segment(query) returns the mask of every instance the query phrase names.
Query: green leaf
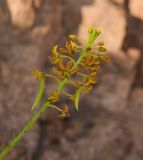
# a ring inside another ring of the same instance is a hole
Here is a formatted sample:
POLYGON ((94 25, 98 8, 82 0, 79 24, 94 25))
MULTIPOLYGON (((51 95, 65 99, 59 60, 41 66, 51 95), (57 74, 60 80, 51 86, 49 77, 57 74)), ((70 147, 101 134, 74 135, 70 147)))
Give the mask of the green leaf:
POLYGON ((45 79, 42 79, 40 82, 40 84, 37 97, 36 98, 31 110, 34 110, 36 106, 37 106, 41 99, 44 91, 45 85, 45 79))
POLYGON ((77 90, 75 95, 75 99, 74 100, 76 109, 78 110, 78 106, 80 93, 80 90, 77 90))

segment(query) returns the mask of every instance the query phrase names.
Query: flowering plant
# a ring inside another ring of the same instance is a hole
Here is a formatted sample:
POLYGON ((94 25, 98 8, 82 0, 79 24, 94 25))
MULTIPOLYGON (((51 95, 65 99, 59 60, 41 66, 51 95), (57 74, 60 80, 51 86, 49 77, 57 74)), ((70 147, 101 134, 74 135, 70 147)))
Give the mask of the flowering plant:
POLYGON ((57 106, 57 102, 61 101, 62 96, 64 95, 74 102, 77 111, 79 107, 78 104, 80 95, 87 93, 92 90, 93 87, 96 83, 97 77, 97 73, 101 66, 103 62, 108 62, 109 60, 108 54, 103 42, 99 42, 94 45, 94 43, 97 38, 101 33, 101 31, 97 30, 92 27, 88 28, 88 40, 82 45, 79 44, 79 39, 75 34, 69 35, 69 40, 65 44, 65 46, 61 48, 56 45, 53 47, 52 52, 50 59, 51 62, 54 66, 52 70, 53 72, 52 74, 44 73, 38 70, 34 70, 33 74, 36 79, 40 81, 40 85, 39 87, 38 94, 32 107, 32 112, 36 108, 40 101, 43 95, 45 88, 45 80, 49 78, 55 80, 56 84, 56 88, 53 92, 48 94, 45 102, 42 107, 38 111, 33 114, 31 121, 26 124, 21 132, 11 140, 9 144, 4 148, 0 155, 0 160, 3 160, 7 155, 15 146, 21 139, 34 125, 37 121, 48 108, 52 108, 57 109, 59 113, 58 117, 66 118, 70 116, 69 112, 69 108, 68 104, 64 104, 63 108, 57 106), (65 91, 65 86, 68 84, 73 86, 75 91, 74 94, 69 93, 65 91))

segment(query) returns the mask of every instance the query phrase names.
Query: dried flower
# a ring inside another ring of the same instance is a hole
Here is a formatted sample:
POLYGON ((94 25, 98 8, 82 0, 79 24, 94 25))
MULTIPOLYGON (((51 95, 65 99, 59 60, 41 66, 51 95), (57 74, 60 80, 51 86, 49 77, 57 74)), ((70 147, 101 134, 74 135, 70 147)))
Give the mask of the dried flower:
POLYGON ((65 104, 64 108, 61 112, 61 113, 56 117, 65 118, 70 116, 68 109, 68 105, 65 104))
POLYGON ((46 74, 42 72, 37 69, 37 71, 36 69, 33 73, 33 75, 36 79, 41 80, 46 78, 46 74))
POLYGON ((55 47, 54 45, 52 52, 52 56, 50 58, 51 63, 54 64, 61 63, 63 60, 59 53, 57 49, 58 49, 58 48, 57 44, 55 47))
POLYGON ((65 48, 60 48, 60 52, 63 54, 66 54, 72 56, 77 52, 78 48, 78 46, 76 42, 72 41, 67 41, 65 45, 65 48))
POLYGON ((83 78, 83 84, 87 86, 92 85, 94 85, 96 82, 96 72, 94 72, 89 76, 87 76, 83 78))
POLYGON ((52 93, 49 97, 48 95, 48 100, 53 103, 54 103, 60 100, 60 98, 58 92, 56 92, 52 93))
POLYGON ((59 65, 59 68, 55 67, 53 67, 53 71, 61 78, 63 79, 63 78, 67 77, 68 78, 77 72, 77 67, 75 68, 73 68, 73 63, 71 60, 67 62, 65 66, 63 62, 62 61, 59 65))

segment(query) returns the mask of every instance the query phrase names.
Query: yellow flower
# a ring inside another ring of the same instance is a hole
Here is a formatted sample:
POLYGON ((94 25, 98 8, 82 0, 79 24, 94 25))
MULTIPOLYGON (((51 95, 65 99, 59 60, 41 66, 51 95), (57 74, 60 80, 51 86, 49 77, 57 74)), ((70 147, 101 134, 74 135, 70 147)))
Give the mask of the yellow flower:
MULTIPOLYGON (((87 75, 83 76, 83 80, 81 84, 81 82, 74 81, 74 85, 76 88, 78 90, 84 93, 87 93, 92 90, 92 87, 95 83, 96 85, 96 72, 94 72, 90 75, 87 75)), ((70 99, 75 101, 75 95, 70 95, 69 97, 70 99)))
POLYGON ((54 45, 52 52, 52 56, 50 58, 51 63, 56 64, 57 63, 61 63, 61 61, 63 61, 61 56, 60 55, 57 49, 58 49, 58 48, 57 44, 55 47, 54 45))
POLYGON ((60 52, 63 54, 68 54, 69 53, 67 49, 65 48, 60 48, 60 52))
POLYGON ((92 85, 87 86, 85 88, 85 86, 81 88, 81 92, 86 93, 87 93, 92 90, 92 85))
POLYGON ((48 99, 50 102, 54 103, 60 100, 60 98, 58 92, 55 92, 49 96, 48 99))
POLYGON ((54 73, 56 73, 59 77, 64 78, 64 72, 63 72, 56 67, 53 67, 52 69, 54 73))
POLYGON ((95 72, 90 75, 92 76, 87 76, 83 78, 83 84, 87 86, 92 85, 94 85, 96 82, 96 72, 95 72))
POLYGON ((87 71, 97 71, 100 67, 100 63, 102 63, 98 60, 96 60, 98 59, 93 56, 89 56, 89 55, 85 57, 84 58, 81 64, 80 63, 80 67, 84 68, 86 72, 87 71))
POLYGON ((51 57, 50 56, 50 60, 52 64, 60 63, 62 60, 62 58, 58 56, 53 57, 55 56, 51 57))
POLYGON ((56 45, 55 45, 52 50, 52 52, 54 55, 58 55, 58 51, 56 50, 58 50, 58 46, 56 45))
POLYGON ((77 72, 77 68, 73 68, 72 70, 73 64, 73 62, 71 60, 67 62, 65 66, 63 62, 59 63, 59 67, 61 68, 53 67, 53 71, 60 77, 63 79, 63 78, 67 77, 68 78, 77 72))
POLYGON ((34 77, 39 80, 42 80, 46 78, 46 74, 42 72, 37 69, 37 70, 34 71, 33 74, 34 77))
POLYGON ((87 55, 83 58, 83 62, 82 60, 83 65, 93 65, 95 63, 95 59, 93 55, 87 55))
POLYGON ((70 55, 74 55, 76 52, 77 48, 77 44, 75 42, 71 41, 70 41, 66 43, 66 47, 69 52, 70 55))
POLYGON ((67 41, 65 47, 66 48, 60 48, 60 52, 63 54, 67 54, 71 56, 75 54, 77 52, 78 44, 77 46, 76 42, 72 41, 67 41))

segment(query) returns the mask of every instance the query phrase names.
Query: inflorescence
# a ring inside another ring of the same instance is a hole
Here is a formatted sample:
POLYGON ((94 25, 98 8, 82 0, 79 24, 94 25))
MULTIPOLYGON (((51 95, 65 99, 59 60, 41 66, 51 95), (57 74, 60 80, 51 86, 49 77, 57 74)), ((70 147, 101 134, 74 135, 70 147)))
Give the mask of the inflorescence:
POLYGON ((78 106, 79 96, 83 93, 87 93, 92 90, 93 87, 96 83, 97 77, 97 73, 101 66, 103 62, 108 62, 109 60, 108 53, 107 55, 107 50, 104 46, 104 42, 98 42, 94 47, 94 42, 96 39, 101 33, 101 31, 97 30, 96 30, 92 27, 90 27, 88 31, 88 41, 86 42, 82 45, 79 44, 79 39, 75 34, 69 35, 69 38, 65 44, 65 46, 61 48, 57 45, 54 46, 52 50, 52 54, 50 57, 50 62, 55 66, 52 68, 53 74, 50 74, 44 73, 38 70, 35 70, 33 74, 35 78, 41 81, 41 87, 38 89, 41 91, 40 96, 38 93, 38 100, 36 97, 36 103, 33 104, 32 110, 36 107, 40 100, 44 91, 44 89, 43 84, 44 86, 46 78, 51 78, 55 80, 57 84, 56 90, 52 93, 48 94, 47 99, 49 103, 50 107, 57 109, 60 113, 59 117, 66 117, 70 115, 68 112, 68 106, 69 105, 65 104, 63 109, 58 108, 55 104, 60 101, 63 93, 65 95, 71 100, 74 101, 75 106, 78 111, 78 106), (75 93, 73 94, 68 93, 64 91, 64 87, 67 83, 68 84, 72 85, 75 89, 75 93), (79 77, 75 79, 75 77, 79 77))
POLYGON ((74 102, 76 110, 78 110, 79 97, 83 93, 87 93, 91 91, 96 83, 97 79, 97 73, 104 62, 108 62, 109 60, 108 54, 103 42, 94 43, 95 41, 101 33, 101 31, 97 30, 92 27, 90 27, 88 31, 88 40, 82 45, 79 43, 79 39, 75 34, 69 35, 69 40, 65 44, 63 48, 58 47, 57 45, 53 47, 52 51, 52 55, 50 57, 51 62, 54 66, 52 70, 52 74, 44 73, 38 70, 34 70, 33 74, 36 79, 40 81, 40 85, 39 87, 38 94, 32 107, 32 111, 37 107, 42 97, 45 90, 45 81, 49 78, 53 79, 56 83, 56 88, 52 93, 48 93, 47 98, 43 105, 39 109, 38 111, 34 112, 30 121, 26 123, 22 130, 9 142, 7 146, 3 147, 2 151, 0 154, 0 160, 4 160, 4 159, 9 153, 19 142, 28 131, 34 126, 37 121, 48 108, 53 108, 59 111, 58 117, 66 118, 65 117, 70 117, 68 104, 64 104, 63 108, 57 106, 62 99, 63 95, 67 97, 74 102), (67 92, 65 89, 67 85, 71 85, 74 90, 73 94, 67 92))

